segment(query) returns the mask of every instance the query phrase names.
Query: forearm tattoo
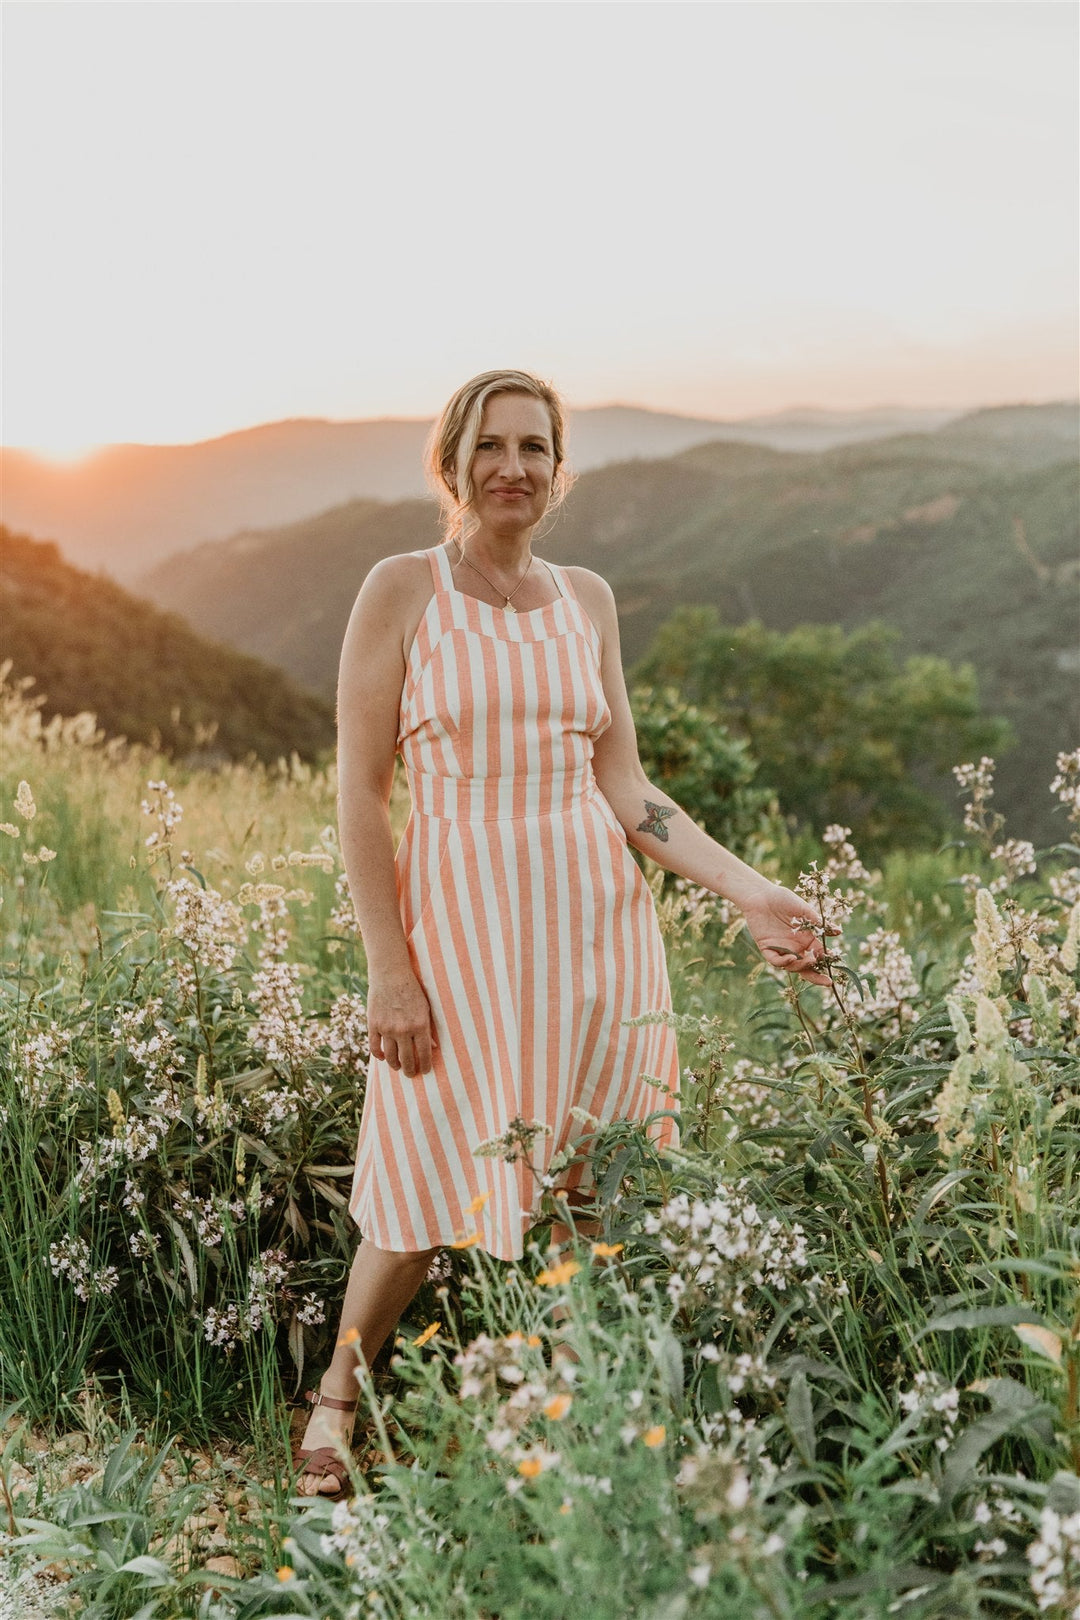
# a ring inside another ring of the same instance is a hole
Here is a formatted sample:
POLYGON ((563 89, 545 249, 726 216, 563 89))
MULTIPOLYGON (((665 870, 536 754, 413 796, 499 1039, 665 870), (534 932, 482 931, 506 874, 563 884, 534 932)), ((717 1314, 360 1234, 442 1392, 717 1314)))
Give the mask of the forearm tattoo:
POLYGON ((637 826, 636 830, 653 834, 662 842, 668 842, 669 834, 666 824, 666 820, 676 814, 676 808, 655 804, 646 799, 644 802, 648 818, 637 826))

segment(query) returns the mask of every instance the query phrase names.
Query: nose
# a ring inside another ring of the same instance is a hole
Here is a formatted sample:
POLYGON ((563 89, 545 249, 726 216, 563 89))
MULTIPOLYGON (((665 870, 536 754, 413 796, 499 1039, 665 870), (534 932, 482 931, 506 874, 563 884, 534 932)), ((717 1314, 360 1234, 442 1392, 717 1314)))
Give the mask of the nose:
POLYGON ((501 475, 509 482, 519 481, 523 475, 523 464, 518 446, 511 441, 505 445, 500 468, 501 475))

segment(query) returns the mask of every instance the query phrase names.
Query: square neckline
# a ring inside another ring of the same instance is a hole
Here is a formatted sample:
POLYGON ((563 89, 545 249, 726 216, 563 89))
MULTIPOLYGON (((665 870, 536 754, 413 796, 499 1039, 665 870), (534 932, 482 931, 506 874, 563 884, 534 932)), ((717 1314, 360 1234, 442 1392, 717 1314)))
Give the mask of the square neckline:
POLYGON ((545 613, 565 602, 577 600, 565 586, 554 566, 545 558, 539 558, 549 572, 559 594, 553 601, 532 609, 515 609, 511 616, 505 607, 496 606, 460 589, 454 582, 445 543, 441 542, 429 551, 429 556, 435 556, 441 579, 442 588, 446 594, 461 597, 467 601, 472 602, 494 614, 501 614, 503 619, 526 618, 538 613, 545 613))

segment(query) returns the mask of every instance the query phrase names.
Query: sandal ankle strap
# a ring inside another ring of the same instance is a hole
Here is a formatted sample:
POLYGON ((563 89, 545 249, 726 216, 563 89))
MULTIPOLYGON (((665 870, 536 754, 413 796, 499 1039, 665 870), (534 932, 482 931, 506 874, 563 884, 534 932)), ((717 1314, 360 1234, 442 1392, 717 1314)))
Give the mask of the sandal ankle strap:
POLYGON ((353 1401, 349 1401, 325 1395, 319 1390, 307 1390, 305 1394, 305 1399, 311 1406, 326 1405, 335 1409, 347 1412, 355 1412, 359 1404, 359 1397, 353 1401))

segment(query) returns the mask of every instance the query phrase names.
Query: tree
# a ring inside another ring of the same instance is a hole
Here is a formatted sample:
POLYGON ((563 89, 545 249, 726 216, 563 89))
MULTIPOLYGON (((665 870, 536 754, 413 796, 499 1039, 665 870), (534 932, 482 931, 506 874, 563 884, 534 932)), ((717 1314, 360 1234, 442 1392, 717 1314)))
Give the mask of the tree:
POLYGON ((761 780, 776 792, 784 813, 820 834, 829 823, 845 824, 868 854, 879 855, 894 844, 919 845, 940 841, 950 825, 945 806, 933 793, 953 764, 986 753, 996 755, 1014 740, 1009 722, 979 713, 976 674, 968 662, 957 667, 938 657, 920 655, 898 662, 899 631, 875 620, 848 633, 836 625, 802 625, 787 633, 768 631, 758 619, 735 627, 723 624, 714 608, 679 609, 661 628, 633 676, 643 684, 676 686, 685 702, 706 706, 736 739, 744 741, 760 767, 761 780))
POLYGON ((630 695, 642 765, 651 782, 664 789, 717 840, 738 852, 759 836, 775 840, 784 833, 774 792, 753 783, 758 767, 746 743, 732 735, 713 712, 685 702, 673 687, 658 691, 649 687, 633 686, 630 695))

